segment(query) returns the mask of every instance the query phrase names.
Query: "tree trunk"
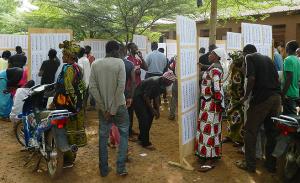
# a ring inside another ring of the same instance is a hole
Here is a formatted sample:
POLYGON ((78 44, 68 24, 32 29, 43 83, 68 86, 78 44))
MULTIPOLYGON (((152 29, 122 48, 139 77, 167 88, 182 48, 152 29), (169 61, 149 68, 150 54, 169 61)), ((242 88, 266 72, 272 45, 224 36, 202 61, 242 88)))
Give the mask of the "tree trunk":
POLYGON ((216 44, 216 35, 217 19, 217 0, 211 0, 211 6, 210 23, 210 35, 209 42, 210 46, 212 44, 216 44))

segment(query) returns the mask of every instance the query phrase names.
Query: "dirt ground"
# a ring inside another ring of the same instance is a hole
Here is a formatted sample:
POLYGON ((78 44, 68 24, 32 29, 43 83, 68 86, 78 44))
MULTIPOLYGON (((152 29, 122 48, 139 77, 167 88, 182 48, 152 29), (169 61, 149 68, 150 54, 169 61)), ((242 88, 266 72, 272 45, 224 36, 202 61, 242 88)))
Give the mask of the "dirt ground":
MULTIPOLYGON (((0 121, 0 183, 47 183, 51 182, 64 183, 70 182, 75 183, 81 183, 85 182, 96 183, 115 183, 119 182, 130 183, 197 183, 215 183, 219 182, 226 183, 275 183, 279 182, 277 176, 267 173, 262 167, 262 162, 258 163, 258 168, 256 174, 250 174, 236 168, 234 162, 243 157, 237 153, 237 149, 232 147, 232 143, 223 145, 223 156, 215 169, 207 173, 202 173, 195 171, 188 171, 175 167, 169 166, 168 161, 178 161, 178 126, 176 122, 167 120, 167 108, 163 107, 161 119, 154 121, 151 131, 151 136, 152 142, 158 150, 154 151, 149 151, 132 142, 129 143, 131 162, 127 164, 129 175, 126 177, 118 177, 115 172, 115 160, 117 150, 109 148, 110 165, 114 170, 105 178, 99 177, 98 160, 98 122, 96 112, 89 112, 87 134, 88 132, 88 145, 80 149, 78 153, 75 166, 70 169, 64 169, 63 175, 57 180, 52 180, 48 177, 44 162, 41 166, 39 172, 33 172, 34 164, 33 160, 28 167, 24 167, 25 162, 30 153, 20 151, 21 147, 16 140, 12 128, 12 124, 8 122, 0 121), (141 156, 144 152, 147 156, 141 156)), ((193 160, 192 164, 196 169, 198 164, 195 157, 191 156, 189 159, 193 160)), ((137 124, 135 120, 135 129, 137 129, 137 124)))

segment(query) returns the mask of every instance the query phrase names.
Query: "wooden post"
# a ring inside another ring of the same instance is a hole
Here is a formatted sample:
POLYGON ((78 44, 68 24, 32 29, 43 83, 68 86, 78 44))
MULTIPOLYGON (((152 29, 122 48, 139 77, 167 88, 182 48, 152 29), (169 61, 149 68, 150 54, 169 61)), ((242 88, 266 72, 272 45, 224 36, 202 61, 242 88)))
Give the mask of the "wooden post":
POLYGON ((217 0, 211 0, 211 6, 210 23, 210 37, 209 42, 210 46, 212 44, 216 44, 216 35, 217 19, 217 0))

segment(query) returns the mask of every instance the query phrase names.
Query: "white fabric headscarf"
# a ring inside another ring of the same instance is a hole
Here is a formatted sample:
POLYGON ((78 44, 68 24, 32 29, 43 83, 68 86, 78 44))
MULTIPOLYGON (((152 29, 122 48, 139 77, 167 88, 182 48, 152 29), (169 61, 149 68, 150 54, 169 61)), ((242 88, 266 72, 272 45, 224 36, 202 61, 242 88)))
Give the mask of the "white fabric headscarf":
MULTIPOLYGON (((226 79, 229 73, 229 69, 230 65, 231 64, 229 60, 227 60, 227 55, 226 51, 222 48, 217 48, 212 51, 215 53, 219 58, 220 56, 220 62, 222 66, 223 70, 223 79, 226 79)), ((229 84, 225 82, 224 85, 229 84)))

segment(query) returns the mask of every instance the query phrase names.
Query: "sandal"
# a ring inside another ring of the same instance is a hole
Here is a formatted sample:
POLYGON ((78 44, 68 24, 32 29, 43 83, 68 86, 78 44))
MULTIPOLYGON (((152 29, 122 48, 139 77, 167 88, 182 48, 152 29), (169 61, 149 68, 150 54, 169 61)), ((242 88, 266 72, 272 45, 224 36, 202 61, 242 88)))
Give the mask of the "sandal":
POLYGON ((204 165, 200 166, 201 167, 197 170, 200 172, 203 172, 204 173, 209 171, 215 168, 215 165, 204 165))
POLYGON ((150 146, 144 146, 142 147, 148 150, 153 151, 157 149, 152 145, 148 145, 150 146))
POLYGON ((255 173, 255 169, 253 169, 249 168, 244 160, 242 161, 237 161, 235 164, 238 168, 249 172, 251 173, 255 173))
POLYGON ((229 137, 225 137, 222 141, 222 143, 227 143, 232 142, 232 139, 229 137))

